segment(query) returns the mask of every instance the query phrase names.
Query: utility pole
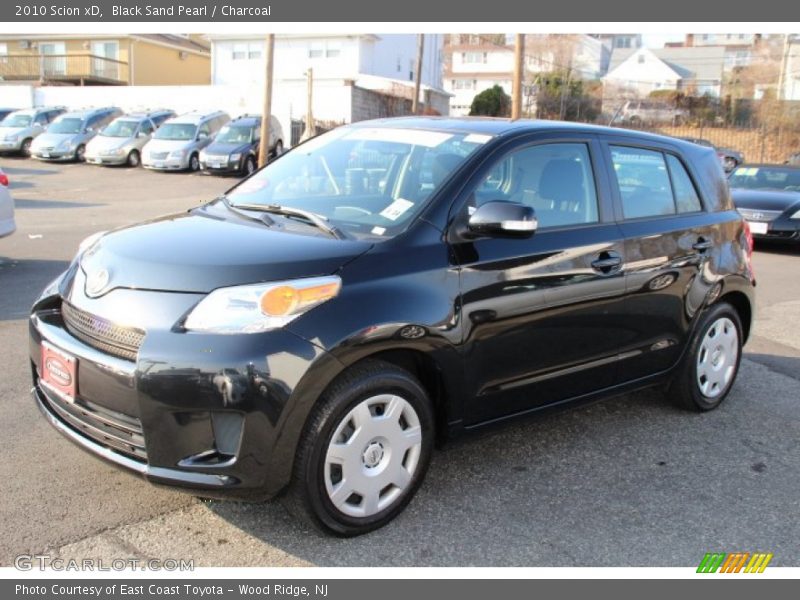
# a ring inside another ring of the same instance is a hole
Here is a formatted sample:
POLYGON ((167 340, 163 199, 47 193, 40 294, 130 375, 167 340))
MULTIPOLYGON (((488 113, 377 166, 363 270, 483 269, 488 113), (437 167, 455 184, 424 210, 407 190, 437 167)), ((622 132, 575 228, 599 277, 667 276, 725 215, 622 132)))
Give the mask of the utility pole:
POLYGON ((779 100, 785 99, 785 89, 786 74, 788 63, 788 58, 790 49, 789 38, 789 34, 784 34, 784 45, 777 92, 775 97, 779 100))
POLYGON ((515 59, 512 89, 512 107, 511 118, 515 120, 521 118, 522 98, 522 84, 524 68, 524 45, 525 41, 524 34, 516 34, 515 39, 515 59))
POLYGON ((412 114, 417 115, 419 112, 419 99, 421 83, 422 70, 424 46, 424 34, 419 32, 418 37, 417 57, 416 66, 414 95, 412 103, 412 114))
POLYGON ((274 51, 274 34, 267 34, 265 41, 265 52, 266 66, 264 92, 264 103, 261 123, 260 136, 258 166, 262 167, 267 164, 269 156, 270 146, 269 142, 273 83, 274 51))
POLYGON ((312 110, 313 102, 313 69, 309 67, 306 73, 307 79, 307 107, 305 127, 300 139, 301 142, 316 136, 316 129, 312 110))

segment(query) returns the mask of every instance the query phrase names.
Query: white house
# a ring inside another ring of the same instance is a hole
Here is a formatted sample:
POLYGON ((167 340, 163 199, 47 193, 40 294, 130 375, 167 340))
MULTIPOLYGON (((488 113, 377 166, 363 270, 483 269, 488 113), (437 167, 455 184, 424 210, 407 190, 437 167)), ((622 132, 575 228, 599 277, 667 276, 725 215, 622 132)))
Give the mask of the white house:
MULTIPOLYGON (((302 118, 307 112, 306 72, 312 68, 314 83, 313 112, 315 119, 343 122, 364 118, 354 115, 353 86, 361 86, 372 91, 409 99, 413 96, 418 39, 416 34, 317 34, 313 35, 277 34, 275 39, 273 89, 273 112, 286 128, 292 118, 302 118)), ((251 89, 254 97, 260 97, 265 74, 264 36, 244 34, 210 34, 212 62, 212 83, 216 85, 251 89)), ((449 96, 441 90, 441 59, 442 35, 426 33, 423 52, 421 101, 427 103, 437 112, 447 113, 449 96)), ((379 112, 371 111, 366 116, 378 116, 379 112)))
MULTIPOLYGON (((445 64, 443 88, 452 95, 450 102, 450 114, 459 115, 468 115, 474 96, 498 84, 508 94, 512 94, 512 76, 514 68, 514 55, 513 36, 470 34, 453 34, 445 41, 445 64)), ((601 41, 588 35, 556 35, 528 34, 525 43, 525 92, 532 92, 530 85, 536 73, 571 70, 575 78, 596 79, 601 76, 605 49, 601 41)), ((529 98, 529 105, 533 103, 533 98, 529 98)))
POLYGON ((612 54, 609 71, 603 79, 606 88, 612 88, 633 96, 646 96, 651 92, 657 90, 679 90, 696 95, 707 94, 718 97, 721 93, 725 60, 725 48, 720 46, 707 47, 672 47, 657 49, 615 49, 612 54))

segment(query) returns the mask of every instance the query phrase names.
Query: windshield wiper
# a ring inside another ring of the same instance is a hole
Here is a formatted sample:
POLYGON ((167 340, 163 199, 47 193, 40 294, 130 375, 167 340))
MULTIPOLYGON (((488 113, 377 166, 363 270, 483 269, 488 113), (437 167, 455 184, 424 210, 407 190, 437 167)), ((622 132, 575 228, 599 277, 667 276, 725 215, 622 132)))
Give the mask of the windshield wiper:
POLYGON ((298 218, 303 220, 311 224, 321 230, 338 239, 346 239, 346 237, 340 229, 329 223, 327 217, 310 211, 274 204, 267 205, 255 204, 232 204, 229 202, 226 203, 233 208, 256 211, 298 218))

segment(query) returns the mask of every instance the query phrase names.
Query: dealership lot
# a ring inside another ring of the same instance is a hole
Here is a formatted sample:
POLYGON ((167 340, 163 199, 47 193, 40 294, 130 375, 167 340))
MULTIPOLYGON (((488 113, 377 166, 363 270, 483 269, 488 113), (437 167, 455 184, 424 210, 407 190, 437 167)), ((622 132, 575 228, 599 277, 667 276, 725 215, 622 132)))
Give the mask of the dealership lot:
POLYGON ((436 454, 428 479, 407 512, 383 530, 358 539, 338 540, 302 529, 277 503, 261 505, 202 501, 175 492, 158 489, 106 465, 75 448, 44 423, 29 396, 26 311, 40 289, 67 265, 81 239, 93 232, 187 208, 214 197, 234 183, 233 179, 78 165, 53 165, 29 160, 0 158, 0 166, 9 176, 17 203, 18 233, 0 241, 0 399, 0 435, 6 444, 0 475, 5 483, 0 505, 6 535, 0 541, 0 565, 11 565, 17 554, 45 552, 67 558, 194 558, 196 565, 445 566, 691 565, 709 551, 773 551, 775 565, 800 565, 799 481, 800 469, 800 249, 760 248, 755 255, 759 305, 754 337, 748 345, 740 378, 729 399, 718 411, 700 416, 676 410, 653 390, 515 425, 454 443, 436 454))

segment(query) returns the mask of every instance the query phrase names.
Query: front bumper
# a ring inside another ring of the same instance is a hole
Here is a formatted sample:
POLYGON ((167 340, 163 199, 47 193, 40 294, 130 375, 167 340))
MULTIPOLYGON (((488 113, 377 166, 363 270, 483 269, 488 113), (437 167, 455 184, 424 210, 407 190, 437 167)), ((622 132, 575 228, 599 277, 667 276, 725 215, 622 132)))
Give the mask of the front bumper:
MULTIPOLYGON (((260 500, 276 495, 288 484, 295 450, 294 443, 299 431, 287 431, 286 421, 302 391, 301 381, 324 352, 310 343, 283 329, 261 335, 223 336, 197 335, 164 330, 148 331, 135 361, 116 357, 76 337, 66 324, 57 299, 35 310, 30 319, 30 352, 33 380, 32 396, 47 420, 63 435, 85 450, 121 468, 138 474, 153 483, 172 486, 208 496, 260 500), (41 348, 43 342, 76 359, 77 393, 70 403, 41 380, 42 367, 41 348)), ((162 295, 174 309, 176 295, 149 293, 143 303, 148 310, 162 295)), ((121 302, 129 305, 129 297, 121 302)))
MULTIPOLYGON (((766 233, 757 233, 752 230, 753 239, 762 240, 769 240, 779 242, 800 242, 800 220, 793 220, 783 216, 766 223, 767 229, 766 233)), ((754 226, 751 221, 751 228, 754 226)))
POLYGON ((154 159, 149 157, 144 157, 142 161, 142 166, 147 169, 156 170, 162 170, 166 171, 171 170, 185 170, 189 168, 189 157, 179 158, 154 159))
POLYGON ((242 169, 241 164, 241 160, 233 162, 227 159, 223 160, 215 160, 201 159, 200 164, 201 169, 204 173, 215 174, 235 174, 240 173, 242 169))
POLYGON ((71 161, 75 159, 75 149, 69 150, 60 150, 56 149, 48 150, 32 149, 31 153, 31 157, 39 160, 52 161, 71 161))
POLYGON ((127 161, 127 154, 117 155, 87 155, 85 157, 85 162, 90 164, 103 165, 124 165, 127 161))
POLYGON ((20 152, 23 139, 18 139, 15 141, 8 141, 4 140, 0 141, 0 152, 20 152))

